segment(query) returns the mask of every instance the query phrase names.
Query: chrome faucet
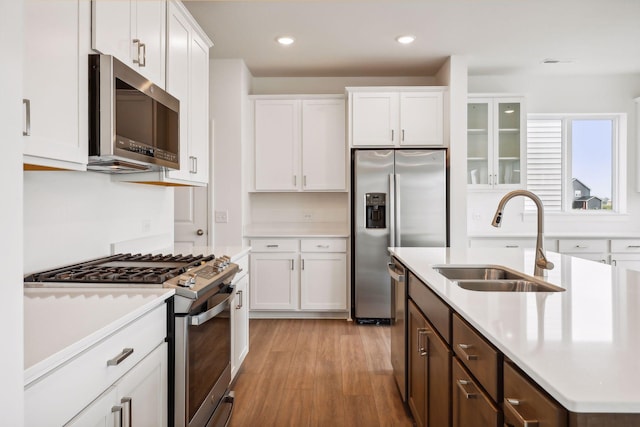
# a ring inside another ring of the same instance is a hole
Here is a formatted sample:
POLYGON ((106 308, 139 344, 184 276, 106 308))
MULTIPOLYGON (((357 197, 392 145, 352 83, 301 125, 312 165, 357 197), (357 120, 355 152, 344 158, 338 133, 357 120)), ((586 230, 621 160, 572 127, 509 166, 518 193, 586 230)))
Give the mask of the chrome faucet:
POLYGON ((540 198, 530 191, 524 190, 515 190, 506 194, 500 201, 491 224, 495 227, 500 227, 504 208, 507 202, 515 196, 525 196, 531 199, 536 204, 537 210, 537 233, 536 250, 534 272, 534 276, 546 277, 547 271, 554 268, 554 264, 546 259, 544 247, 544 229, 543 225, 544 217, 544 209, 540 198))

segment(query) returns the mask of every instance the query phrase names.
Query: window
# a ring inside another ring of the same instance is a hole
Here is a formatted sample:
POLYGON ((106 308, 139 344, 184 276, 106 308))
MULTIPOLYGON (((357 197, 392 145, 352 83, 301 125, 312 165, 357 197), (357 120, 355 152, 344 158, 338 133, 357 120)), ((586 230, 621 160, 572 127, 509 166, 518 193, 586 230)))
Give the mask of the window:
MULTIPOLYGON (((527 122, 527 189, 538 195, 543 202, 546 211, 577 213, 604 211, 622 213, 626 208, 626 153, 623 135, 626 123, 626 115, 554 115, 548 116, 530 115, 527 122)), ((535 210, 533 203, 527 200, 524 210, 535 210)))

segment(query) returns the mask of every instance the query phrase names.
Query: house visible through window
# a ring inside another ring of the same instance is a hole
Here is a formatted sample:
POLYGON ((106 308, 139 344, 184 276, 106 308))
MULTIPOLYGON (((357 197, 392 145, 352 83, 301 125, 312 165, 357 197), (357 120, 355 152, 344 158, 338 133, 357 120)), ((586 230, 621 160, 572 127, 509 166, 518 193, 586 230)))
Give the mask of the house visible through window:
MULTIPOLYGON (((542 200, 547 211, 570 212, 577 213, 585 211, 608 211, 621 212, 624 208, 624 193, 619 188, 625 181, 625 169, 619 137, 620 122, 624 115, 590 116, 531 116, 527 122, 527 189, 537 194, 542 200)), ((534 204, 527 200, 525 210, 535 210, 534 204)))

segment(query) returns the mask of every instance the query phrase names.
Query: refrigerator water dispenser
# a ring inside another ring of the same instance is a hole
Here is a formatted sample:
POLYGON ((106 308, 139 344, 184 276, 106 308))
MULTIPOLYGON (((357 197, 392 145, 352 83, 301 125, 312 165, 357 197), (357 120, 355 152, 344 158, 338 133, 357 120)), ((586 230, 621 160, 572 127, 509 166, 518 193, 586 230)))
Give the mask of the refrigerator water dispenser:
POLYGON ((386 228, 386 193, 366 193, 365 198, 366 212, 366 228, 370 229, 375 228, 386 228))

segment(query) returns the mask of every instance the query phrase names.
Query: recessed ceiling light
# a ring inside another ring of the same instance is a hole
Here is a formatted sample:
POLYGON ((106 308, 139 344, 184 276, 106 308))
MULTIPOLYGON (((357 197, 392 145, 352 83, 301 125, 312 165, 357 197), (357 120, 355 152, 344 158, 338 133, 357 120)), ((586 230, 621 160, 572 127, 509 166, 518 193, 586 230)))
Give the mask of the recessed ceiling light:
POLYGON ((279 37, 275 40, 280 44, 286 46, 293 44, 295 41, 296 40, 292 37, 288 36, 283 36, 279 37))
POLYGON ((409 44, 415 41, 415 36, 409 35, 405 35, 403 36, 398 36, 396 39, 397 42, 403 44, 409 44))

